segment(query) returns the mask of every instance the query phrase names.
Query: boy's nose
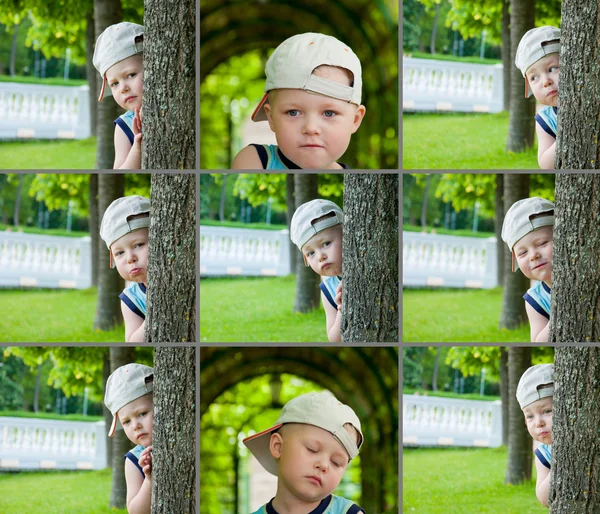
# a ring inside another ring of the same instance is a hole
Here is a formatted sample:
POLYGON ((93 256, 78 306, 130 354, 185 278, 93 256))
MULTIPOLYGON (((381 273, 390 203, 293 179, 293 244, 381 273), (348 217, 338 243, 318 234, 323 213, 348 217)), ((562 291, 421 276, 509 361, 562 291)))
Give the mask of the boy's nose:
POLYGON ((308 134, 316 134, 320 133, 319 127, 317 122, 316 121, 313 116, 307 115, 303 126, 303 133, 308 134))

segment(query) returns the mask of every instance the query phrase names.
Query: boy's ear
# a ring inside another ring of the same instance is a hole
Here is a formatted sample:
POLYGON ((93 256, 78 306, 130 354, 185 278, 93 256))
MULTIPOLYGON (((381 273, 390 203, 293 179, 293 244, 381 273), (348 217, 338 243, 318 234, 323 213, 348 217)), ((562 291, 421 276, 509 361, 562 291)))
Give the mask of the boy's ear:
POLYGON ((270 439, 270 443, 269 447, 271 455, 276 459, 279 459, 281 456, 283 441, 281 435, 278 433, 273 433, 270 439))
POLYGON ((363 119, 366 112, 366 107, 363 105, 359 105, 354 115, 353 125, 353 129, 352 133, 355 133, 357 131, 361 124, 363 119))
POLYGON ((265 103, 263 106, 264 110, 265 111, 270 128, 273 132, 275 132, 274 125, 271 114, 271 107, 269 103, 265 103))

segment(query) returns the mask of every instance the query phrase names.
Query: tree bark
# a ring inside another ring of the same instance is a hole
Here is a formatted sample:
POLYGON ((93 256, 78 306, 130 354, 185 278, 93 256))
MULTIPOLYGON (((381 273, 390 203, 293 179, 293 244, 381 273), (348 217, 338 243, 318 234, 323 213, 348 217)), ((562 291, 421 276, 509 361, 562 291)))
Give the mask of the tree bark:
POLYGON ((518 383, 522 375, 531 365, 531 347, 508 347, 508 377, 509 381, 508 390, 509 423, 508 454, 507 467, 505 477, 505 484, 517 485, 532 478, 532 454, 533 450, 532 439, 527 430, 524 420, 524 416, 516 397, 516 391, 518 383))
POLYGON ((151 221, 149 234, 148 291, 148 307, 145 336, 147 342, 196 342, 196 227, 195 223, 196 199, 195 174, 153 174, 151 182, 151 221))
POLYGON ((13 28, 13 35, 11 49, 9 67, 9 72, 12 77, 16 76, 16 59, 18 36, 19 28, 20 24, 15 24, 13 28))
POLYGON ((427 224, 427 219, 428 197, 431 180, 431 174, 427 174, 426 178, 426 182, 423 194, 423 199, 421 211, 421 228, 426 230, 427 224))
MULTIPOLYGON (((510 251, 505 243, 501 240, 497 243, 502 245, 505 260, 504 269, 504 279, 503 302, 502 312, 499 327, 511 330, 518 327, 527 321, 525 307, 525 303, 523 297, 529 286, 529 281, 520 271, 512 272, 511 267, 512 260, 510 251)), ((507 174, 504 178, 504 212, 507 212, 514 203, 529 196, 529 176, 524 174, 507 174)))
POLYGON ((555 169, 598 169, 600 165, 600 146, 597 141, 600 130, 600 99, 598 93, 600 86, 600 71, 597 65, 600 58, 600 49, 597 43, 600 37, 600 28, 597 23, 600 13, 600 7, 597 2, 577 0, 567 0, 562 3, 561 30, 560 82, 559 97, 560 114, 558 121, 555 160, 555 169))
MULTIPOLYGON (((286 221, 288 230, 291 230, 291 220, 295 211, 294 194, 294 174, 288 173, 286 176, 286 221)), ((288 237, 289 241, 290 269, 292 273, 296 270, 298 265, 299 253, 297 248, 292 241, 288 237)))
MULTIPOLYGON (((124 430, 116 430, 114 434, 111 438, 112 450, 112 459, 111 463, 112 471, 112 486, 109 505, 112 508, 122 509, 126 507, 126 494, 127 490, 126 485, 124 467, 124 456, 129 450, 135 446, 126 436, 124 430)), ((135 348, 131 347, 110 347, 110 363, 111 373, 121 366, 135 362, 135 348)))
POLYGON ((398 174, 357 173, 344 175, 344 211, 342 317, 341 330, 342 342, 397 342, 399 338, 398 305, 398 174))
MULTIPOLYGON (((517 152, 522 152, 529 148, 533 145, 535 124, 534 116, 535 112, 535 100, 533 96, 528 99, 524 97, 525 87, 524 80, 520 71, 516 70, 511 76, 510 97, 510 113, 509 130, 506 147, 506 151, 517 152)), ((530 29, 534 27, 535 15, 535 0, 510 0, 510 30, 511 64, 515 62, 516 50, 523 35, 530 29)))
POLYGON ((21 195, 23 183, 23 179, 24 175, 19 173, 18 178, 18 183, 16 192, 15 197, 15 202, 13 214, 13 222, 14 226, 19 226, 20 218, 20 213, 21 195))
POLYGON ((549 497, 551 514, 591 514, 600 512, 600 441, 598 437, 598 427, 600 420, 600 347, 557 347, 555 353, 555 389, 553 398, 552 459, 551 487, 549 497))
POLYGON ((33 404, 33 411, 37 413, 38 411, 39 413, 39 395, 40 391, 41 373, 41 369, 42 365, 38 363, 36 374, 36 378, 34 395, 33 404))
POLYGON ((439 364, 441 351, 441 347, 438 346, 436 349, 436 354, 433 371, 432 380, 432 391, 438 392, 438 383, 437 385, 438 380, 439 364))
MULTIPOLYGON (((111 373, 110 352, 110 348, 106 348, 103 357, 103 384, 105 385, 111 373)), ((106 445, 106 462, 112 466, 113 451, 112 438, 108 438, 108 430, 105 431, 106 445)), ((103 414, 106 427, 110 427, 112 422, 112 415, 103 402, 103 414)))
MULTIPOLYGON (((123 322, 119 296, 123 289, 124 282, 116 270, 109 267, 109 252, 105 243, 102 239, 98 238, 97 250, 98 254, 98 300, 94 326, 95 330, 109 331, 123 322)), ((124 175, 107 174, 103 173, 98 176, 98 211, 100 219, 108 207, 114 200, 124 196, 124 175)))
MULTIPOLYGON (((293 312, 303 313, 312 311, 319 306, 320 296, 320 288, 319 290, 320 277, 309 267, 305 266, 303 258, 299 255, 297 256, 296 279, 296 294, 293 312)), ((296 210, 301 205, 307 202, 318 198, 318 174, 299 173, 294 175, 295 205, 296 210)), ((298 252, 297 246, 293 252, 298 252)))
POLYGON ((225 206, 227 186, 228 173, 222 174, 222 179, 221 192, 219 206, 219 221, 224 223, 225 219, 225 206))
POLYGON ((98 284, 98 278, 99 270, 98 265, 99 257, 100 243, 105 244, 100 240, 99 233, 99 229, 100 225, 98 217, 98 173, 91 173, 89 176, 89 187, 88 191, 89 201, 89 211, 88 216, 89 230, 91 241, 91 250, 92 286, 96 287, 98 284))
POLYGON ((196 81, 195 57, 196 53, 196 25, 195 4, 194 0, 147 0, 144 4, 144 83, 143 92, 144 98, 142 160, 142 169, 196 169, 196 81))
POLYGON ((502 408, 502 445, 508 445, 509 437, 509 389, 508 366, 508 353, 506 347, 500 347, 500 366, 499 370, 500 380, 500 392, 502 408))
POLYGON ((504 277, 505 265, 504 267, 505 257, 504 253, 507 249, 502 240, 502 226, 504 218, 504 175, 499 172, 496 176, 495 203, 495 220, 494 225, 497 244, 496 254, 497 260, 497 281, 498 285, 502 285, 504 282, 504 277))
POLYGON ((435 54, 436 47, 435 46, 439 16, 440 8, 440 4, 439 2, 435 4, 435 12, 433 22, 432 31, 430 39, 430 53, 435 54))
POLYGON ((92 137, 97 135, 97 111, 99 91, 97 85, 98 73, 93 64, 93 56, 96 37, 94 21, 94 13, 93 6, 90 5, 86 18, 86 72, 89 90, 90 122, 90 129, 92 137))
POLYGON ((600 176, 592 174, 559 173, 556 179, 556 201, 552 264, 552 294, 549 342, 600 342, 600 235, 599 231, 600 195, 600 176))
POLYGON ((518 72, 514 65, 514 61, 512 61, 510 33, 510 13, 509 9, 510 5, 510 0, 502 0, 502 41, 501 52, 503 68, 503 109, 507 111, 510 109, 511 85, 511 79, 514 72, 518 72))
POLYGON ((196 355, 195 348, 158 347, 155 351, 154 362, 155 375, 154 390, 153 461, 152 514, 170 514, 174 513, 191 514, 196 513, 196 473, 195 469, 196 457, 196 355))
MULTIPOLYGON (((105 97, 102 102, 98 103, 96 97, 92 105, 96 105, 97 125, 96 132, 97 138, 96 169, 113 169, 115 153, 114 148, 114 120, 122 113, 122 109, 117 104, 112 97, 105 97)), ((121 0, 94 0, 95 39, 109 26, 118 23, 122 21, 122 13, 121 0)))

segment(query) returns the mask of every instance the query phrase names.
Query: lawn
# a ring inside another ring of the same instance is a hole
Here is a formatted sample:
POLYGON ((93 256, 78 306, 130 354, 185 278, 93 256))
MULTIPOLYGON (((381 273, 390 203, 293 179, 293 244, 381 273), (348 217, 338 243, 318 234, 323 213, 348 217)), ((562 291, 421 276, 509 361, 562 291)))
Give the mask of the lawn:
POLYGON ((295 275, 285 277, 229 278, 220 278, 200 279, 200 341, 205 342, 327 342, 325 315, 322 306, 310 314, 296 314, 292 312, 295 294, 295 275))
POLYGON ((502 307, 502 287, 489 290, 435 289, 403 289, 403 341, 409 342, 529 342, 529 325, 524 325, 516 330, 500 330, 498 326, 502 307))
POLYGON ((423 514, 524 514, 543 514, 549 511, 538 502, 535 493, 535 468, 534 477, 531 481, 518 486, 507 486, 503 484, 508 452, 507 446, 493 449, 459 449, 455 448, 437 449, 403 449, 403 512, 423 514))
POLYGON ((507 112, 495 114, 456 114, 452 113, 432 114, 403 113, 403 169, 441 169, 445 170, 458 169, 538 169, 536 144, 526 152, 517 154, 504 152, 508 131, 509 116, 507 112))
POLYGON ((49 169, 55 169, 59 170, 66 169, 94 169, 96 160, 96 138, 92 137, 84 140, 57 140, 53 141, 47 140, 8 141, 0 141, 0 160, 3 169, 9 170, 14 169, 32 169, 36 170, 49 169))
POLYGON ((75 513, 98 514, 127 514, 125 509, 112 509, 108 507, 111 488, 112 469, 108 468, 100 471, 80 471, 0 473, 0 513, 54 514, 70 514, 75 513))
POLYGON ((5 342, 119 342, 125 341, 123 326, 109 332, 94 331, 93 324, 96 310, 97 296, 96 287, 85 290, 0 289, 0 341, 5 342))

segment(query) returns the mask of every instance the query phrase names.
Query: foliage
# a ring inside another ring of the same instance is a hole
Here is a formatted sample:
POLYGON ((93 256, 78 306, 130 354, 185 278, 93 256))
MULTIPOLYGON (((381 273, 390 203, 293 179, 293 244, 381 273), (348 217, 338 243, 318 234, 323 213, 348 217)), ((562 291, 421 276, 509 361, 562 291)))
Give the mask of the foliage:
POLYGON ((60 169, 94 169, 96 152, 96 137, 91 137, 87 139, 71 141, 67 140, 50 141, 42 140, 12 141, 8 142, 0 141, 0 161, 5 169, 25 169, 36 170, 49 169, 53 170, 60 169))
POLYGON ((0 411, 5 410, 16 410, 22 407, 24 393, 22 384, 15 378, 23 371, 24 365, 18 359, 10 357, 6 357, 0 352, 0 411))
POLYGON ((475 56, 457 56, 437 53, 433 54, 429 53, 415 51, 405 54, 405 58, 414 58, 434 60, 439 60, 453 62, 457 62, 475 64, 501 64, 502 60, 500 59, 483 57, 485 59, 480 59, 479 55, 475 56))

